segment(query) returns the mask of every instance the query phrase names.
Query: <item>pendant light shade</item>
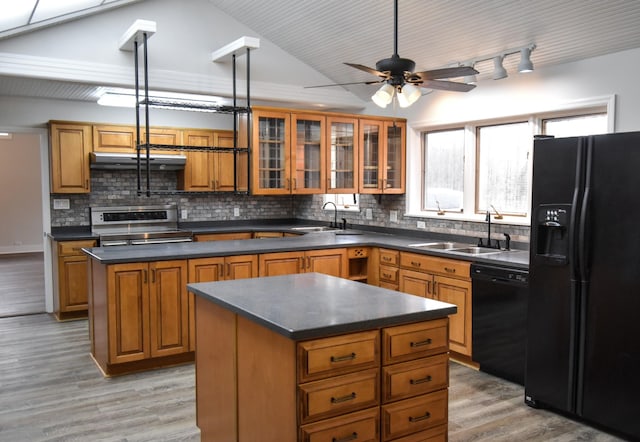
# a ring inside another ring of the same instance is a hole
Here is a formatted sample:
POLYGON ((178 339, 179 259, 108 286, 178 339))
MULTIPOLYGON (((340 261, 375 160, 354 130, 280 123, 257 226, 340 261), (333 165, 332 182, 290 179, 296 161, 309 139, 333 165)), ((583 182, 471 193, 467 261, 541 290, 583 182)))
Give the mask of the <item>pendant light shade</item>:
POLYGON ((530 56, 531 50, 528 48, 522 48, 520 52, 521 56, 520 62, 518 66, 518 71, 521 73, 527 73, 533 71, 533 65, 531 61, 530 56))
POLYGON ((373 102, 377 105, 382 108, 386 108, 387 105, 392 101, 394 93, 394 87, 386 82, 375 94, 371 97, 373 102))
POLYGON ((419 99, 421 95, 420 89, 412 84, 408 83, 403 85, 400 91, 397 96, 399 105, 404 108, 409 107, 419 99))

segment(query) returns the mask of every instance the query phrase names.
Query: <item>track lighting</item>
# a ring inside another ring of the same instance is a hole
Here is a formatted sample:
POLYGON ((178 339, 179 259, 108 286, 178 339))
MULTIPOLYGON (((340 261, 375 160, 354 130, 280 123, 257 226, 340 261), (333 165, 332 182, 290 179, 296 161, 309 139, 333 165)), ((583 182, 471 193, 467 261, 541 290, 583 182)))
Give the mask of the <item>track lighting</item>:
POLYGON ((502 62, 503 64, 504 55, 500 55, 502 56, 497 56, 493 58, 494 65, 494 69, 492 77, 495 80, 497 80, 505 78, 508 76, 506 69, 504 68, 502 62))
POLYGON ((520 62, 518 66, 518 71, 521 73, 527 73, 533 71, 533 65, 530 58, 531 49, 527 47, 520 50, 521 58, 520 62))

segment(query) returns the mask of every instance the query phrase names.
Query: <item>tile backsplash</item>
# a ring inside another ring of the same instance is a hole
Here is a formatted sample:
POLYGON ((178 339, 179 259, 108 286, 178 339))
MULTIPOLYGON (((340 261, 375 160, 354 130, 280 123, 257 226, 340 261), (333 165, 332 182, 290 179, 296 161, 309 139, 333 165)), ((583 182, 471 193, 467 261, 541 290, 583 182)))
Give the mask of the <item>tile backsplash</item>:
MULTIPOLYGON (((319 222, 332 222, 332 216, 322 208, 323 200, 321 195, 281 196, 254 196, 248 195, 183 193, 154 194, 149 197, 137 195, 137 173, 133 170, 91 170, 91 194, 52 195, 51 202, 51 227, 90 226, 90 206, 148 205, 174 203, 187 212, 186 221, 225 221, 255 219, 282 219, 295 218, 319 222), (71 200, 69 209, 53 209, 53 200, 60 197, 71 200), (239 216, 234 216, 234 208, 239 209, 239 216)), ((349 224, 410 230, 417 232, 460 235, 475 238, 483 237, 486 233, 486 223, 479 222, 426 218, 404 217, 405 195, 385 195, 381 197, 362 194, 360 198, 360 212, 338 212, 338 219, 345 218, 349 224), (398 212, 398 222, 391 222, 389 217, 391 209, 398 212), (425 229, 417 229, 416 224, 419 219, 425 222, 425 229), (371 209, 372 219, 365 219, 366 209, 371 209)), ((528 226, 500 224, 494 226, 495 238, 500 237, 502 232, 508 232, 514 242, 528 243, 530 230, 528 226)), ((170 190, 176 188, 177 173, 169 171, 154 171, 151 175, 151 188, 155 190, 170 190)))

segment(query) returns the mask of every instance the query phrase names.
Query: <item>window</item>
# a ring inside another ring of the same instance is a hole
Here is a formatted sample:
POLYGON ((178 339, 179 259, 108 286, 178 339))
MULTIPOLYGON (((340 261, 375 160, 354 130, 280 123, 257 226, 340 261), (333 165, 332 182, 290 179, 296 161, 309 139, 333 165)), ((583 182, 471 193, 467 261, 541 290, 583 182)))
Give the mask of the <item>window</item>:
POLYGON ((528 122, 516 123, 482 127, 478 128, 477 142, 478 146, 477 161, 477 196, 476 211, 485 213, 487 210, 498 211, 502 214, 507 214, 523 216, 527 214, 529 203, 529 178, 528 169, 529 159, 533 143, 533 132, 528 122))
POLYGON ((503 215, 505 222, 527 224, 529 220, 529 210, 531 202, 531 182, 533 139, 535 134, 553 135, 557 137, 583 136, 609 132, 611 117, 607 111, 613 106, 611 101, 605 105, 601 103, 587 108, 520 117, 504 118, 498 121, 472 122, 421 132, 421 149, 412 149, 408 154, 408 164, 420 164, 419 172, 408 167, 407 215, 413 216, 483 221, 486 210, 503 215))
MULTIPOLYGON (((344 211, 359 211, 359 194, 323 194, 323 205, 329 202, 333 202, 336 206, 337 210, 344 211)), ((328 206, 324 209, 333 211, 333 206, 328 206)))
POLYGON ((423 210, 432 211, 452 211, 463 212, 464 160, 464 147, 465 141, 464 128, 444 131, 426 133, 424 144, 424 152, 423 181, 424 185, 423 210))

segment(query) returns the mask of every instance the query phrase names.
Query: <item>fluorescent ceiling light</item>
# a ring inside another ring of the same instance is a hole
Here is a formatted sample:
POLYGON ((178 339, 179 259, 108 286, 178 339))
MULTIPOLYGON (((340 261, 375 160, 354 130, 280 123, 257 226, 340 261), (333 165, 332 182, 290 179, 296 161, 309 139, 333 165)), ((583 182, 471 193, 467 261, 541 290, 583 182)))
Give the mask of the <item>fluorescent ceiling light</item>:
POLYGON ((12 134, 7 132, 0 132, 0 139, 12 139, 12 134))
MULTIPOLYGON (((149 91, 149 98, 150 102, 154 102, 168 104, 173 103, 188 107, 190 105, 194 106, 193 110, 207 111, 201 107, 214 106, 219 106, 224 104, 224 99, 220 97, 204 95, 157 91, 149 91)), ((99 105, 134 108, 136 104, 135 89, 113 88, 104 88, 98 100, 99 105)), ((144 91, 139 91, 139 101, 144 101, 144 91)), ((157 108, 163 106, 153 106, 157 108)))

